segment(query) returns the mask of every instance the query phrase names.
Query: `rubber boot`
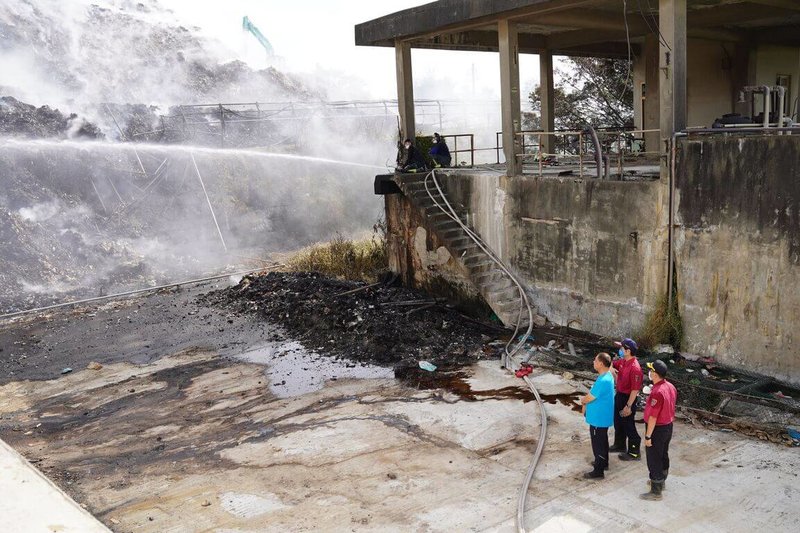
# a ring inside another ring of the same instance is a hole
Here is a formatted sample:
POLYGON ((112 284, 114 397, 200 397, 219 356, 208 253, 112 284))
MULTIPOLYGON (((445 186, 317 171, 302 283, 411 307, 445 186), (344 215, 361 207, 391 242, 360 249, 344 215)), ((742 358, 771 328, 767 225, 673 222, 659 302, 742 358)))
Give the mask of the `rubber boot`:
MULTIPOLYGON (((664 471, 664 480, 662 483, 662 491, 666 490, 666 485, 665 483, 668 476, 669 471, 668 469, 664 471)), ((651 480, 649 479, 648 478, 647 483, 648 489, 651 485, 651 480)))
POLYGON ((640 498, 644 500, 653 501, 658 501, 662 500, 662 492, 664 484, 663 480, 659 481, 651 480, 650 487, 650 491, 646 493, 640 494, 640 498))
POLYGON ((626 438, 624 435, 618 436, 615 433, 615 437, 613 445, 609 449, 610 453, 622 452, 626 452, 626 438))
POLYGON ((619 459, 625 461, 633 461, 640 460, 641 456, 639 446, 639 444, 630 443, 629 446, 628 451, 623 453, 618 454, 619 459))

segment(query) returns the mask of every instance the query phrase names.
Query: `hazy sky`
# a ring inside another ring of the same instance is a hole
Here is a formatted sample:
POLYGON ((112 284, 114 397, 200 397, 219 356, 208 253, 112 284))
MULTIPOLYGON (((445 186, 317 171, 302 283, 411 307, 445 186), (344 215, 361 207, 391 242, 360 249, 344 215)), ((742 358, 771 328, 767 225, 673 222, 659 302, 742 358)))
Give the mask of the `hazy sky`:
MULTIPOLYGON (((357 47, 354 43, 354 26, 358 23, 424 3, 417 0, 223 0, 204 1, 190 0, 161 0, 162 5, 173 9, 178 17, 201 28, 202 32, 219 40, 237 57, 257 67, 266 66, 265 54, 258 42, 241 28, 242 16, 248 15, 270 41, 282 62, 280 69, 296 72, 309 73, 331 80, 329 95, 335 99, 366 98, 396 98, 396 87, 393 49, 380 47, 357 47)), ((416 98, 458 99, 465 98, 499 99, 499 59, 496 53, 413 50, 412 55, 416 98)), ((538 57, 526 55, 520 58, 523 95, 530 91, 538 80, 538 57)))

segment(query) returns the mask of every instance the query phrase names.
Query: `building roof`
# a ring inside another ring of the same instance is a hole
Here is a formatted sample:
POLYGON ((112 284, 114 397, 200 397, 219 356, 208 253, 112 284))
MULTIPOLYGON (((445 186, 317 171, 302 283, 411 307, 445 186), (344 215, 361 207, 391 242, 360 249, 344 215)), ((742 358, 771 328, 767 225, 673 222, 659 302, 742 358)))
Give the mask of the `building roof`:
MULTIPOLYGON (((658 0, 628 0, 626 13, 621 0, 441 0, 394 13, 355 26, 356 45, 375 46, 393 46, 396 40, 411 42, 412 47, 481 51, 496 51, 498 46, 496 22, 506 18, 518 24, 520 53, 536 53, 544 49, 566 55, 621 56, 627 54, 628 39, 636 46, 647 34, 656 33, 658 25, 658 0)), ((690 37, 706 38, 720 41, 791 45, 800 47, 800 0, 687 0, 687 32, 690 37)))

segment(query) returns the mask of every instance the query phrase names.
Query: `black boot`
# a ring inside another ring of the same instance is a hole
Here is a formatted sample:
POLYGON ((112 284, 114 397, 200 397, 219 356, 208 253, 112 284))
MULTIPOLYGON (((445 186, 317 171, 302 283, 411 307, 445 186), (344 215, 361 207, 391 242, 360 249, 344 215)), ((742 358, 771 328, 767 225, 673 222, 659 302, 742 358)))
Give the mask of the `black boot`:
POLYGON ((618 454, 619 459, 625 461, 629 461, 640 460, 640 453, 639 444, 629 443, 629 447, 627 452, 618 454))
POLYGON ((660 501, 662 498, 662 492, 664 485, 664 480, 659 481, 651 480, 650 485, 650 491, 646 493, 640 494, 640 498, 644 500, 653 501, 660 501))
MULTIPOLYGON (((591 466, 597 469, 597 466, 595 461, 590 462, 591 466)), ((610 465, 606 464, 603 469, 604 470, 609 470, 609 466, 610 465)))
POLYGON ((622 435, 618 437, 615 433, 615 439, 613 445, 609 448, 609 452, 612 453, 618 452, 622 452, 626 451, 626 436, 622 435))
POLYGON ((603 479, 604 477, 604 472, 596 468, 591 471, 583 474, 584 479, 603 479))

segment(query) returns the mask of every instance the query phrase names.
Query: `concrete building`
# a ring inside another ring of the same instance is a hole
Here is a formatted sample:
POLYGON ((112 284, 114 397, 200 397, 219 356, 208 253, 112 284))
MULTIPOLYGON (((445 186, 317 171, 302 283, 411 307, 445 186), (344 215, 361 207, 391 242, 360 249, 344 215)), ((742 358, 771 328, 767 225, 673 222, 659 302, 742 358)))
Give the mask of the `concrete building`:
MULTIPOLYGON (((660 299, 676 295, 685 326, 684 352, 713 356, 730 365, 800 384, 800 164, 800 128, 796 128, 800 82, 800 2, 789 0, 509 0, 481 1, 441 0, 360 24, 355 29, 356 45, 395 47, 401 124, 404 135, 415 133, 412 64, 412 48, 498 52, 502 115, 502 147, 506 163, 501 172, 464 168, 440 173, 441 186, 464 220, 525 280, 540 313, 553 322, 611 336, 636 333, 660 299), (592 132, 554 132, 554 56, 632 57, 634 132, 625 133, 638 144, 614 140, 593 144, 592 132), (526 132, 522 129, 519 54, 539 54, 542 95, 542 132, 526 132), (548 169, 543 155, 557 152, 558 139, 570 136, 579 153, 560 154, 565 164, 548 169)), ((386 195, 392 265, 411 284, 435 286, 439 277, 480 293, 504 321, 514 321, 513 292, 489 272, 460 229, 434 206, 420 176, 397 175, 376 184, 376 192, 404 192, 386 195)))

